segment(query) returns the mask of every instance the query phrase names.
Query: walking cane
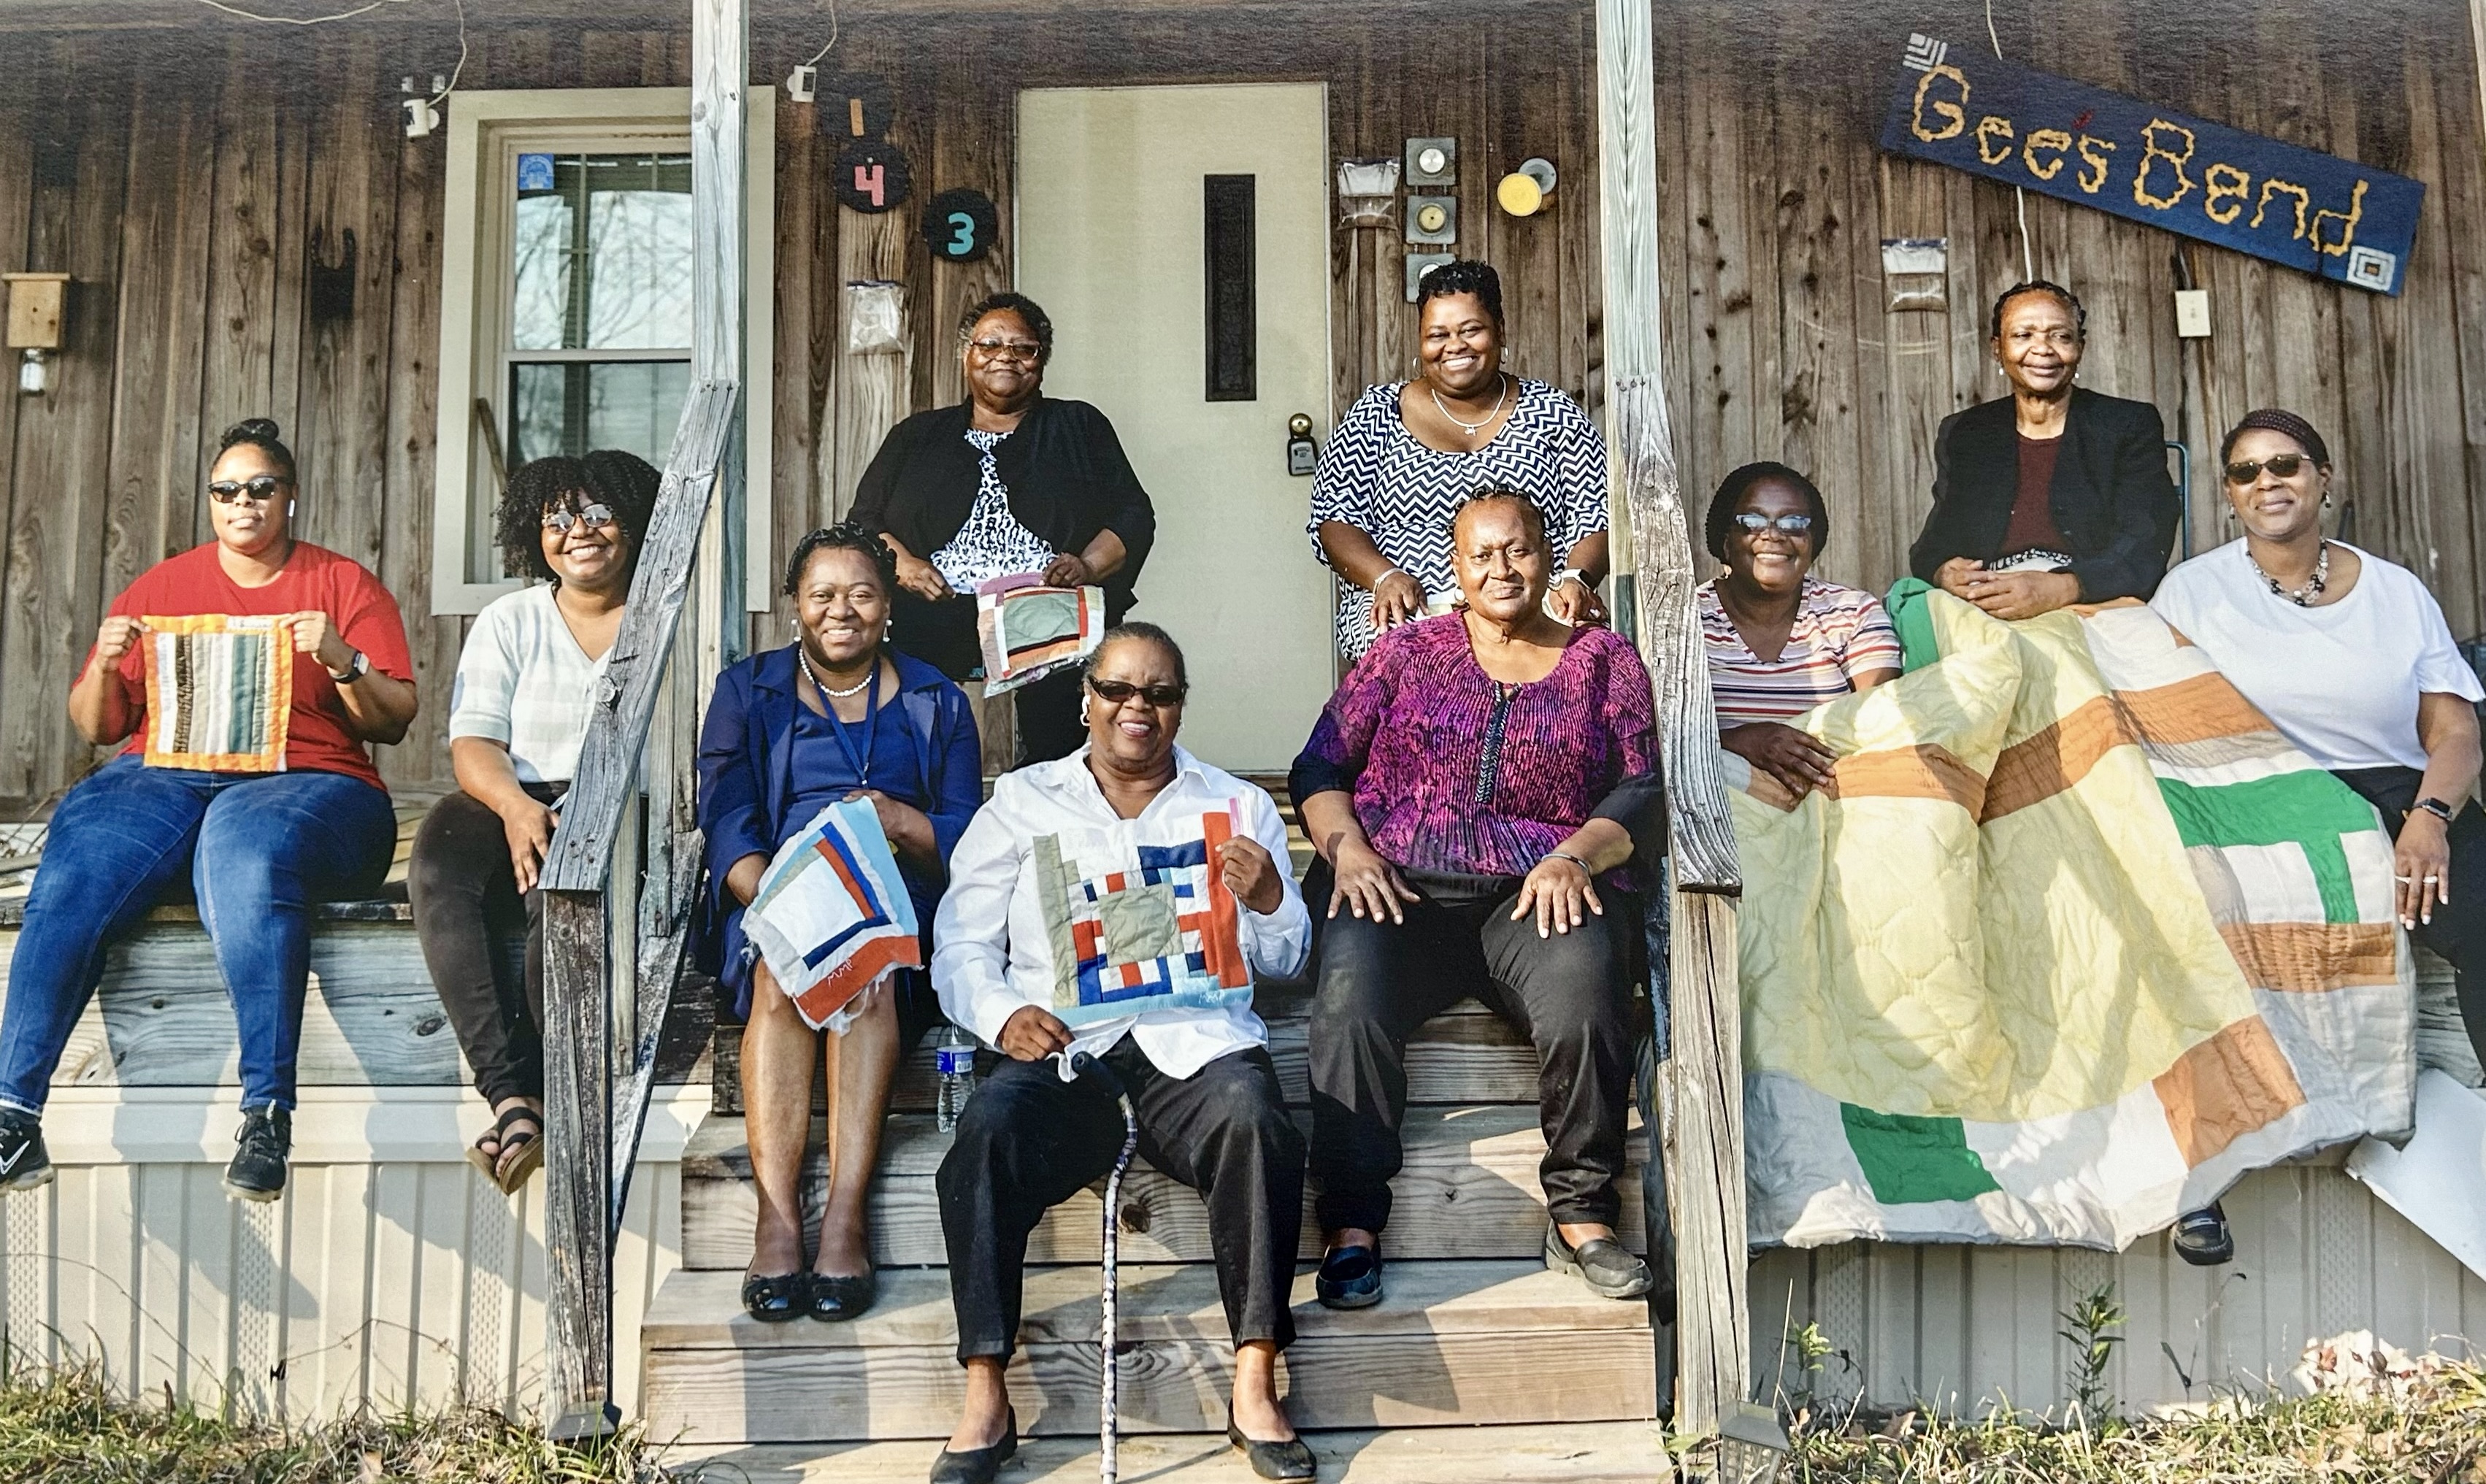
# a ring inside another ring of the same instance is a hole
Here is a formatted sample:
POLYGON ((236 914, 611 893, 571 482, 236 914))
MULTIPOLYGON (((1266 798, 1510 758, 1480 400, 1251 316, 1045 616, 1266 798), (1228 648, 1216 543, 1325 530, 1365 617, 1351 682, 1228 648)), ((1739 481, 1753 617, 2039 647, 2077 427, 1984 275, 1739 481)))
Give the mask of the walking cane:
POLYGON ((1125 1137, 1106 1185, 1102 1224, 1102 1266, 1100 1353, 1100 1484, 1118 1484, 1118 1388, 1117 1343, 1119 1196, 1120 1182, 1135 1152, 1137 1140, 1136 1115, 1127 1090, 1114 1071, 1095 1056, 1083 1052, 1069 1061, 1074 1078, 1093 1074, 1116 1098, 1123 1117, 1125 1137))

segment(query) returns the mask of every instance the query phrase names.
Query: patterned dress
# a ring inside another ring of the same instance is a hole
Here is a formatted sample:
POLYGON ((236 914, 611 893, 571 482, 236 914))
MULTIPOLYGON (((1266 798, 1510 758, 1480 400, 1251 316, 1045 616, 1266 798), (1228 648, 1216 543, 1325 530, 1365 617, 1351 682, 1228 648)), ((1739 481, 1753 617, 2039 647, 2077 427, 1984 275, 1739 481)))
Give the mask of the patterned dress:
POLYGON ((1003 575, 1042 570, 1055 557, 1051 548, 1017 519, 1008 506, 1008 493, 998 473, 994 450, 1010 433, 970 428, 964 436, 981 453, 979 491, 968 517, 955 536, 928 559, 955 593, 972 596, 981 583, 1003 575))
MULTIPOLYGON (((1338 520, 1365 532, 1388 561, 1420 584, 1430 599, 1456 594, 1448 524, 1457 506, 1479 486, 1500 483, 1528 493, 1545 513, 1548 537, 1561 561, 1582 538, 1607 530, 1607 461, 1602 436, 1571 398, 1543 381, 1514 377, 1516 402, 1505 426, 1484 446, 1471 452, 1447 453, 1427 448, 1407 429, 1399 412, 1403 383, 1371 386, 1354 402, 1319 459, 1307 528, 1321 562, 1328 563, 1316 535, 1322 522, 1338 520)), ((1340 654, 1358 660, 1373 643, 1368 591, 1340 581, 1335 633, 1340 654)))
POLYGON ((1856 678, 1875 671, 1902 669, 1902 646, 1882 604, 1868 592, 1807 577, 1787 642, 1776 660, 1763 662, 1750 649, 1717 596, 1715 579, 1696 590, 1720 730, 1761 721, 1782 722, 1854 691, 1856 678))

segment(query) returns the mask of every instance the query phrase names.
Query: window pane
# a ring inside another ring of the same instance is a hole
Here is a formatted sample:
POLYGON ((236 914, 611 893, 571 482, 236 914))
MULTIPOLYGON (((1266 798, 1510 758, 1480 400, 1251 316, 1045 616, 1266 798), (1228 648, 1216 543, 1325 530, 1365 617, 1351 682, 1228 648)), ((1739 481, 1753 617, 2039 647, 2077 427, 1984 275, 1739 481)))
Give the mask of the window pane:
POLYGON ((685 348, 691 344, 691 195, 687 155, 521 155, 519 177, 517 197, 513 235, 512 349, 685 348))
POLYGON ((687 392, 690 369, 686 361, 584 363, 520 363, 512 366, 508 460, 511 467, 554 453, 575 456, 593 449, 624 449, 662 468, 687 392))

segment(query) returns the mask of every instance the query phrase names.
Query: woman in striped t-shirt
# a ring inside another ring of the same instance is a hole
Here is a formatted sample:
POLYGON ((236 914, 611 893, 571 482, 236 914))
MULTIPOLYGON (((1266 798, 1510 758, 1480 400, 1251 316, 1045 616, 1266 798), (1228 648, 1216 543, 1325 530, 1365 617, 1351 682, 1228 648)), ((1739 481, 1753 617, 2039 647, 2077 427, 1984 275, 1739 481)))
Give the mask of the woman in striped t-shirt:
POLYGON ((1829 531, 1825 502, 1809 479, 1782 463, 1756 462, 1738 468, 1723 481, 1706 515, 1706 545, 1726 570, 1697 590, 1722 745, 1778 779, 1799 796, 1828 782, 1836 755, 1816 739, 1785 723, 1817 705, 1900 675, 1902 647, 1882 604, 1865 591, 1812 579, 1809 571, 1826 546, 1829 531))

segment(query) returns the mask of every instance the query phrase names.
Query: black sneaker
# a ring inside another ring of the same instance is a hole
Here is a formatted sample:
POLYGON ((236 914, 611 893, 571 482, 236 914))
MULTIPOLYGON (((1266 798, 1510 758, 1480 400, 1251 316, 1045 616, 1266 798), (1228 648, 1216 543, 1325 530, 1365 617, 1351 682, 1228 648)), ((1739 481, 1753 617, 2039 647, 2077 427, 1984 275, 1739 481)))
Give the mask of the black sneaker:
POLYGON ((223 1184, 228 1194, 238 1198, 259 1202, 271 1201, 281 1195, 288 1181, 291 1117, 287 1110, 270 1106, 245 1111, 243 1124, 236 1134, 237 1151, 226 1169, 223 1184))
POLYGON ((56 1172, 46 1152, 38 1117, 18 1110, 0 1108, 0 1192, 32 1190, 52 1182, 56 1172))

